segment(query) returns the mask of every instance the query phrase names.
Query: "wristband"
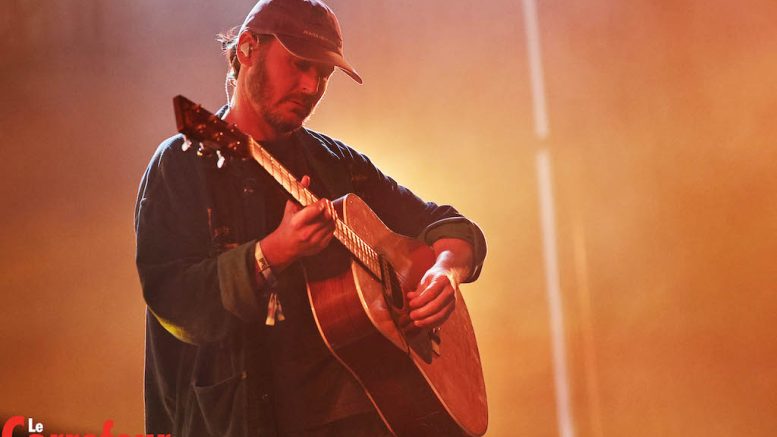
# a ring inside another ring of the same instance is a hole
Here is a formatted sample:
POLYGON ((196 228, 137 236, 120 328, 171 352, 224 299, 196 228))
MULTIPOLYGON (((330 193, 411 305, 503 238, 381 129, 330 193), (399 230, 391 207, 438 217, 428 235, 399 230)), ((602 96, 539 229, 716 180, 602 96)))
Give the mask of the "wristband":
POLYGON ((256 245, 255 255, 256 265, 259 272, 270 287, 274 287, 276 285, 277 281, 271 267, 269 263, 266 259, 262 251, 260 242, 257 242, 256 245))
POLYGON ((269 326, 274 326, 276 322, 285 320, 279 296, 276 287, 277 281, 269 263, 262 252, 260 242, 257 242, 255 253, 256 266, 266 283, 266 287, 270 292, 268 300, 267 312, 265 324, 269 326))

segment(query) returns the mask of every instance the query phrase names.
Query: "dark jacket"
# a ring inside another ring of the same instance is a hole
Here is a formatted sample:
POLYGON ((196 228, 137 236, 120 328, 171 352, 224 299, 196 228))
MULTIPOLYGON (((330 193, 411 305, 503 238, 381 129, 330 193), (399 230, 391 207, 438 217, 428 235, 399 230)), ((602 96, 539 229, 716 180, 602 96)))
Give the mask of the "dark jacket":
MULTIPOLYGON (((259 436, 275 434, 272 412, 268 409, 269 371, 260 358, 253 364, 246 352, 249 346, 261 349, 268 296, 255 274, 254 249, 256 242, 273 229, 266 229, 262 187, 257 185, 257 172, 263 171, 256 162, 234 160, 224 169, 217 169, 213 159, 197 157, 193 150, 182 151, 183 138, 179 135, 167 139, 157 149, 141 182, 135 213, 137 244, 137 266, 147 307, 145 389, 147 433, 172 433, 175 437, 197 436, 259 436)), ((423 239, 428 243, 442 237, 457 237, 470 241, 475 249, 476 267, 470 281, 478 276, 486 250, 483 234, 478 227, 451 207, 424 202, 378 170, 367 158, 340 142, 306 129, 300 129, 296 134, 318 183, 311 188, 316 194, 333 199, 352 192, 363 198, 390 229, 398 233, 423 239)))

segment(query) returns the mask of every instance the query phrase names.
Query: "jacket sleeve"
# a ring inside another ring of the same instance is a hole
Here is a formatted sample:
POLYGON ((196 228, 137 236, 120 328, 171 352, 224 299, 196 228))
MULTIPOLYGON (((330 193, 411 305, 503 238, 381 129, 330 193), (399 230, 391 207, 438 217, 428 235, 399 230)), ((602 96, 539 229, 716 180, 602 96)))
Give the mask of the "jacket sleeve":
POLYGON ((141 182, 135 213, 136 239, 137 244, 136 261, 144 297, 150 311, 170 333, 180 340, 196 344, 219 340, 240 320, 250 321, 261 317, 260 292, 261 284, 255 273, 254 248, 257 241, 250 241, 219 254, 214 253, 210 236, 208 198, 204 181, 198 169, 197 158, 180 150, 181 137, 174 137, 160 145, 141 182))
POLYGON ((408 189, 398 184, 395 180, 381 172, 367 157, 340 143, 347 154, 349 169, 354 190, 378 215, 390 229, 400 234, 421 239, 430 245, 439 238, 459 238, 467 241, 473 246, 474 262, 471 275, 463 282, 472 282, 479 276, 487 250, 484 236, 477 224, 460 214, 456 209, 449 205, 438 205, 433 202, 425 202, 408 189))

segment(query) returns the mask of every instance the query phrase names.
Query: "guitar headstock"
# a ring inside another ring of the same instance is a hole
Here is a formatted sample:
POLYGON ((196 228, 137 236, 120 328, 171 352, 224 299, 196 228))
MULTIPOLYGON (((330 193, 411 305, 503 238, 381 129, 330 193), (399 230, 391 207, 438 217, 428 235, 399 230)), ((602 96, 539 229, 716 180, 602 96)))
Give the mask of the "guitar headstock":
POLYGON ((202 156, 208 156, 215 153, 219 157, 218 166, 222 167, 227 157, 236 157, 242 159, 249 158, 250 154, 248 146, 250 141, 248 136, 240 131, 235 125, 231 125, 205 109, 201 106, 178 94, 173 100, 178 131, 186 136, 187 140, 182 149, 187 150, 193 143, 199 145, 197 153, 202 156))

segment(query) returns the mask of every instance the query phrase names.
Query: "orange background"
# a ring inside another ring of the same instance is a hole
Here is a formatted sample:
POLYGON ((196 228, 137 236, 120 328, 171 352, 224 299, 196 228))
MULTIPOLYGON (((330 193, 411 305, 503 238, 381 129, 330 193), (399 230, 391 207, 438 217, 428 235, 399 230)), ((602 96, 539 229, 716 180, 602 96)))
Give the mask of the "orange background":
MULTIPOLYGON (((770 436, 777 427, 777 343, 775 339, 777 226, 777 3, 770 0, 582 1, 539 0, 539 28, 550 131, 544 141, 535 137, 523 5, 519 0, 466 1, 330 0, 344 29, 346 54, 366 81, 360 87, 338 72, 309 126, 346 141, 371 157, 385 171, 423 197, 454 205, 482 226, 490 246, 481 280, 464 288, 480 345, 490 404, 490 436, 555 436, 558 430, 537 181, 536 152, 550 150, 573 430, 580 436, 770 436)), ((0 5, 1 259, 0 415, 34 416, 51 430, 94 431, 107 419, 115 419, 117 432, 142 431, 143 303, 134 267, 133 207, 139 179, 156 145, 175 130, 170 98, 179 92, 214 110, 224 102, 224 65, 214 35, 242 21, 251 1, 82 1, 4 0, 0 5)))

